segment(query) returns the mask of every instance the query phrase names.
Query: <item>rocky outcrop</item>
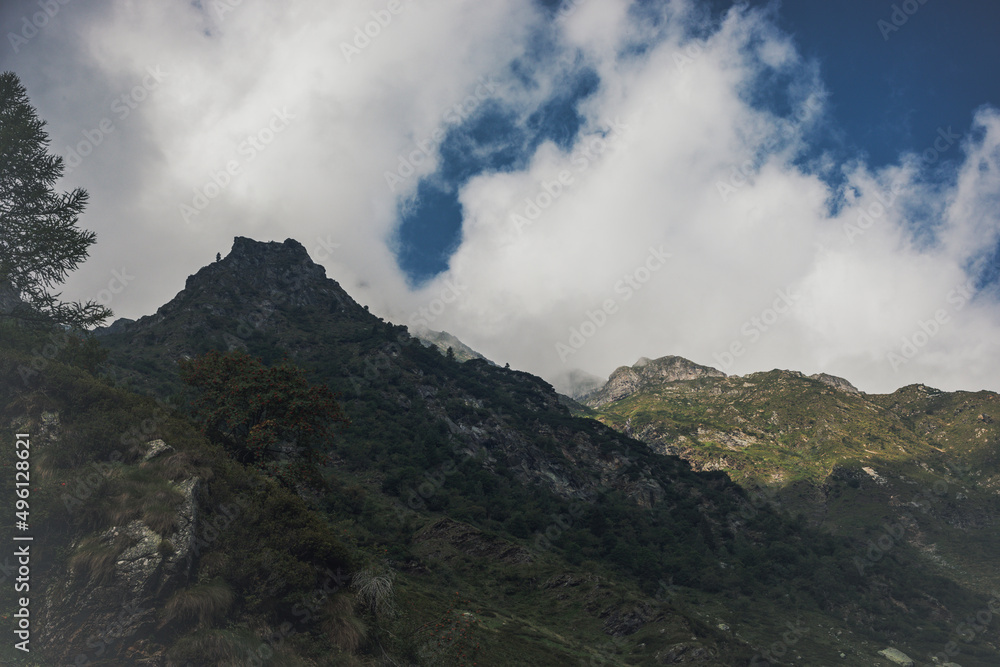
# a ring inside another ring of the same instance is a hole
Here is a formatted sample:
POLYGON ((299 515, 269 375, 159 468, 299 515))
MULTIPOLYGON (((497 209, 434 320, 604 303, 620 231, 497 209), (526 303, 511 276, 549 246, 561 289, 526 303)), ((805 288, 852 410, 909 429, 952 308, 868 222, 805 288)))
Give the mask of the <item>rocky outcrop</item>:
POLYGON ((605 610, 603 617, 604 621, 603 628, 605 633, 614 637, 623 637, 631 635, 639 631, 654 618, 655 612, 649 604, 639 604, 623 605, 619 607, 605 610))
POLYGON ((660 502, 664 494, 662 485, 647 469, 637 469, 630 475, 624 472, 635 467, 635 459, 625 449, 607 453, 586 434, 566 428, 554 428, 538 423, 533 432, 540 438, 551 439, 559 451, 548 450, 529 440, 523 431, 510 427, 504 415, 494 414, 490 418, 473 424, 448 420, 453 435, 464 441, 466 449, 456 460, 475 455, 482 455, 485 469, 490 470, 500 461, 524 483, 541 486, 566 499, 579 502, 593 502, 600 492, 615 489, 633 500, 639 506, 649 508, 660 502))
POLYGON ((717 653, 714 649, 692 642, 682 642, 671 646, 657 653, 655 657, 655 664, 662 665, 668 665, 688 663, 701 664, 712 664, 717 657, 717 653))
MULTIPOLYGON (((44 633, 39 639, 46 654, 59 657, 61 663, 86 664, 103 656, 117 656, 138 640, 152 635, 157 619, 157 611, 165 597, 188 582, 192 563, 197 522, 197 498, 201 484, 199 477, 192 477, 173 485, 180 498, 174 509, 176 514, 172 529, 159 533, 139 518, 106 529, 96 535, 83 536, 71 543, 71 553, 79 555, 85 551, 94 554, 85 566, 71 567, 65 580, 47 590, 44 599, 44 633)), ((148 461, 172 449, 161 440, 148 442, 143 460, 148 461)))
POLYGON ((895 664, 904 667, 913 667, 915 662, 904 653, 894 648, 887 648, 880 651, 878 653, 895 664))
POLYGON ((852 394, 860 394, 860 391, 846 379, 824 373, 819 373, 808 376, 810 378, 818 381, 845 392, 852 394))
MULTIPOLYGON (((106 346, 119 348, 126 359, 141 347, 148 356, 144 361, 147 371, 172 375, 177 359, 197 355, 200 346, 208 345, 227 350, 246 349, 246 340, 260 334, 287 329, 289 314, 301 314, 308 311, 330 315, 341 321, 368 322, 376 319, 349 296, 336 281, 327 278, 325 269, 312 261, 304 247, 292 238, 282 242, 259 242, 243 237, 235 237, 231 253, 187 278, 184 289, 154 313, 134 321, 122 319, 95 331, 106 346)), ((112 364, 111 372, 145 390, 162 391, 133 369, 119 368, 112 364)))
POLYGON ((613 372, 605 385, 596 391, 579 399, 583 404, 595 408, 621 399, 648 388, 673 382, 695 380, 708 377, 725 378, 726 374, 716 369, 698 364, 678 356, 668 356, 653 360, 643 357, 630 367, 620 367, 613 372))
POLYGON ((431 347, 435 347, 443 354, 447 354, 447 350, 451 348, 455 359, 460 362, 467 361, 471 359, 481 359, 486 361, 491 364, 495 364, 483 355, 470 347, 453 335, 444 331, 437 331, 427 330, 416 333, 416 337, 426 346, 431 347))

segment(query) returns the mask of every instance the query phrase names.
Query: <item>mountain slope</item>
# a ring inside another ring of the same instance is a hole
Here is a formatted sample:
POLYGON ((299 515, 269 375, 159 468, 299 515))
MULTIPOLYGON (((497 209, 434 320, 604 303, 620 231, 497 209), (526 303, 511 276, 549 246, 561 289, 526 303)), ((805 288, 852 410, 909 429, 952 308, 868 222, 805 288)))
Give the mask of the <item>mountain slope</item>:
MULTIPOLYGON (((853 561, 865 548, 864 537, 831 537, 771 511, 718 472, 696 473, 679 457, 662 454, 593 420, 573 418, 546 381, 474 359, 460 364, 422 345, 403 328, 371 316, 310 260, 298 242, 260 243, 238 238, 230 255, 189 278, 184 290, 154 315, 106 328, 99 338, 108 351, 107 377, 183 404, 190 396, 176 375, 177 360, 211 349, 247 350, 271 363, 287 357, 339 392, 352 425, 330 444, 329 491, 310 507, 358 549, 355 559, 396 577, 401 612, 390 620, 357 611, 372 628, 369 640, 353 648, 353 659, 374 662, 383 652, 419 664, 441 664, 448 646, 430 633, 439 626, 475 634, 477 664, 578 664, 581 659, 617 664, 760 664, 763 656, 775 664, 775 640, 791 627, 823 628, 794 634, 788 664, 881 664, 877 651, 892 642, 914 655, 933 651, 950 633, 949 619, 982 609, 989 597, 935 575, 912 545, 899 545, 875 567, 858 569, 853 561)), ((695 374, 694 385, 729 380, 688 362, 674 361, 635 371, 644 381, 695 374)), ((272 594, 252 581, 232 588, 240 607, 272 594)), ((181 639, 193 646, 226 620, 222 616, 181 639)), ((984 634, 975 648, 995 658, 984 634)), ((236 618, 245 632, 256 632, 247 619, 236 618)))
POLYGON ((916 384, 885 396, 863 395, 843 379, 775 370, 738 377, 667 381, 647 386, 619 400, 600 404, 597 415, 601 421, 648 444, 656 452, 679 455, 700 470, 720 470, 791 515, 802 512, 819 528, 843 535, 879 539, 886 525, 905 525, 904 539, 941 567, 944 575, 969 586, 1000 590, 1000 577, 991 561, 1000 544, 996 531, 1000 517, 998 452, 1000 436, 995 420, 1000 397, 991 392, 945 394, 916 384))
POLYGON ((584 402, 591 407, 600 408, 606 422, 653 446, 658 452, 682 455, 699 468, 726 470, 738 481, 787 484, 801 479, 816 482, 826 478, 838 463, 849 458, 864 460, 876 456, 889 459, 927 457, 934 449, 904 426, 899 416, 875 406, 864 395, 832 387, 829 383, 793 372, 777 370, 731 378, 703 374, 698 378, 679 377, 658 382, 652 379, 617 399, 607 400, 614 394, 587 397, 584 402))

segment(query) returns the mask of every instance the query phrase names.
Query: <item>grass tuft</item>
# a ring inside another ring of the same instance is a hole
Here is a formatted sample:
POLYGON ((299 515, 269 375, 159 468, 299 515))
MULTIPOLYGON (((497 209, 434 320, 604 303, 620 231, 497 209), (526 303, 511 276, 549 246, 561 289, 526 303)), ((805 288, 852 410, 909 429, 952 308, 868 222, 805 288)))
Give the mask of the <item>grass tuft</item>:
POLYGON ((176 620, 184 621, 196 619, 199 626, 206 626, 224 615, 232 605, 234 597, 231 587, 223 580, 217 579, 210 582, 183 589, 174 594, 166 604, 164 608, 164 623, 169 623, 176 620))
POLYGON ((76 576, 88 578, 91 583, 102 584, 110 582, 114 575, 117 558, 121 552, 120 545, 103 541, 96 537, 91 537, 82 541, 70 558, 69 563, 71 572, 76 576))

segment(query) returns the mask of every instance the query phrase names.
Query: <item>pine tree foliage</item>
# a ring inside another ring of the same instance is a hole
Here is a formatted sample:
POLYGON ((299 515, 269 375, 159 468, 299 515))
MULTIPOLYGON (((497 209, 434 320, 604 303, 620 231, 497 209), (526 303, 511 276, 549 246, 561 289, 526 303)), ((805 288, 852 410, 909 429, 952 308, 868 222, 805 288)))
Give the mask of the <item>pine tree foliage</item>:
POLYGON ((65 303, 51 290, 58 285, 88 257, 88 247, 96 241, 95 233, 77 228, 77 221, 88 200, 88 193, 81 188, 59 194, 53 187, 64 171, 63 159, 48 152, 49 139, 45 127, 30 104, 24 87, 13 72, 5 72, 0 75, 0 293, 0 314, 24 321, 63 324, 82 328, 99 324, 112 315, 108 308, 94 301, 65 303))

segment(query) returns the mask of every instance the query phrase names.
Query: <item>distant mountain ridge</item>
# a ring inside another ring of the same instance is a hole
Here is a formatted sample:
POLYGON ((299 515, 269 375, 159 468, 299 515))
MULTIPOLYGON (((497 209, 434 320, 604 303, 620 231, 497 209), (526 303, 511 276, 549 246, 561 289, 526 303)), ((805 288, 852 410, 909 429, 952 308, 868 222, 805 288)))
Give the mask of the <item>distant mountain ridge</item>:
MULTIPOLYGON (((712 367, 701 365, 679 356, 670 355, 654 359, 642 357, 631 366, 623 366, 616 369, 606 381, 578 369, 559 375, 560 384, 564 386, 566 395, 573 399, 591 407, 595 407, 624 398, 633 393, 665 383, 694 380, 707 377, 729 377, 724 373, 712 367)), ((824 373, 817 373, 808 377, 849 393, 861 393, 858 389, 846 379, 824 373)), ((796 371, 789 371, 804 376, 796 371)))

